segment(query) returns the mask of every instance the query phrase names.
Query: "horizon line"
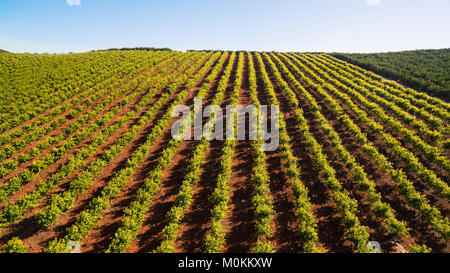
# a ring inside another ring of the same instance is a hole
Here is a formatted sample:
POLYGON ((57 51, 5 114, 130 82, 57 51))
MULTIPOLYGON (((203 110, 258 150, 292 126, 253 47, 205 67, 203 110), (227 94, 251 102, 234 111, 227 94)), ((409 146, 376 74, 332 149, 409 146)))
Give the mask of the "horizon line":
POLYGON ((176 52, 200 51, 229 52, 266 52, 289 53, 322 53, 331 54, 335 53, 356 54, 371 54, 390 53, 405 52, 409 51, 432 50, 441 50, 450 49, 450 47, 436 48, 424 48, 408 49, 404 49, 385 51, 370 51, 366 52, 342 51, 322 51, 306 50, 294 51, 296 50, 289 51, 267 50, 255 50, 241 49, 237 50, 223 49, 173 49, 169 47, 151 47, 140 46, 136 47, 121 47, 103 48, 86 50, 74 51, 45 52, 34 51, 30 51, 16 52, 0 48, 0 52, 5 52, 13 54, 46 54, 53 55, 76 54, 81 54, 86 53, 103 51, 124 50, 156 50, 154 51, 163 50, 168 50, 176 52))

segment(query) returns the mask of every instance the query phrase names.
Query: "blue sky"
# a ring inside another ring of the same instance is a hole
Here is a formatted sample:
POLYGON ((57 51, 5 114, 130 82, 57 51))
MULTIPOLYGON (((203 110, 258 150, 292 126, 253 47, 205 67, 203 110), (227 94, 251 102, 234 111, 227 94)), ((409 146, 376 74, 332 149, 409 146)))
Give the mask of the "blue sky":
POLYGON ((353 52, 375 52, 430 48, 450 48, 450 0, 444 0, 0 0, 0 49, 16 52, 80 52, 103 48, 144 46, 155 47, 169 47, 176 50, 203 49, 298 51, 353 52), (80 1, 80 5, 71 5, 67 3, 80 1))

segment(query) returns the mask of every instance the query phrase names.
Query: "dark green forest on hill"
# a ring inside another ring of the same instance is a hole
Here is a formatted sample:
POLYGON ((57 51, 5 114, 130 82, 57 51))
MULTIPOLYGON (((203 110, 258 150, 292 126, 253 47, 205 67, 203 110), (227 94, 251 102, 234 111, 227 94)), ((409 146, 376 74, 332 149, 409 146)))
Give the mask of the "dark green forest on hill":
POLYGON ((336 57, 367 69, 393 80, 397 81, 410 87, 437 97, 450 101, 450 48, 445 49, 433 50, 420 50, 397 52, 366 54, 349 54, 337 53, 331 54, 336 57))

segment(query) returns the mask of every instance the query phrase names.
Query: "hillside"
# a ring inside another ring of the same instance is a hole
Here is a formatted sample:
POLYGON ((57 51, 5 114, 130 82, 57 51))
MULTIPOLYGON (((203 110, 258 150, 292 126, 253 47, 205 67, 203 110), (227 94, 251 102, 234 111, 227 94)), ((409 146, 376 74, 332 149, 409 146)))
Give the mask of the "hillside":
POLYGON ((372 72, 325 54, 192 51, 188 52, 168 51, 115 50, 63 55, 33 54, 0 54, 0 71, 5 78, 0 83, 0 249, 5 252, 58 253, 71 252, 78 241, 83 253, 218 252, 332 252, 357 253, 366 252, 369 241, 379 241, 382 252, 450 252, 450 187, 450 104, 383 78, 372 72), (255 121, 242 128, 242 115, 232 118, 225 108, 230 106, 268 105, 279 107, 279 123, 276 108, 270 110, 271 114, 246 115, 261 119, 266 118, 271 129, 256 138, 248 138, 253 129, 265 127, 255 121), (172 118, 172 111, 184 104, 196 111, 211 104, 218 106, 215 113, 196 120, 193 112, 184 119, 172 118), (197 123, 201 123, 204 135, 195 140, 186 134, 197 123), (238 126, 237 133, 245 139, 224 139, 228 127, 231 133, 238 126), (173 128, 186 128, 180 138, 173 138, 173 128), (194 97, 202 98, 203 104, 194 104, 194 97))
POLYGON ((398 52, 370 54, 348 54, 336 53, 331 55, 360 66, 364 68, 375 72, 390 79, 397 81, 410 87, 437 97, 450 101, 450 49, 442 49, 438 50, 421 50, 398 52))

